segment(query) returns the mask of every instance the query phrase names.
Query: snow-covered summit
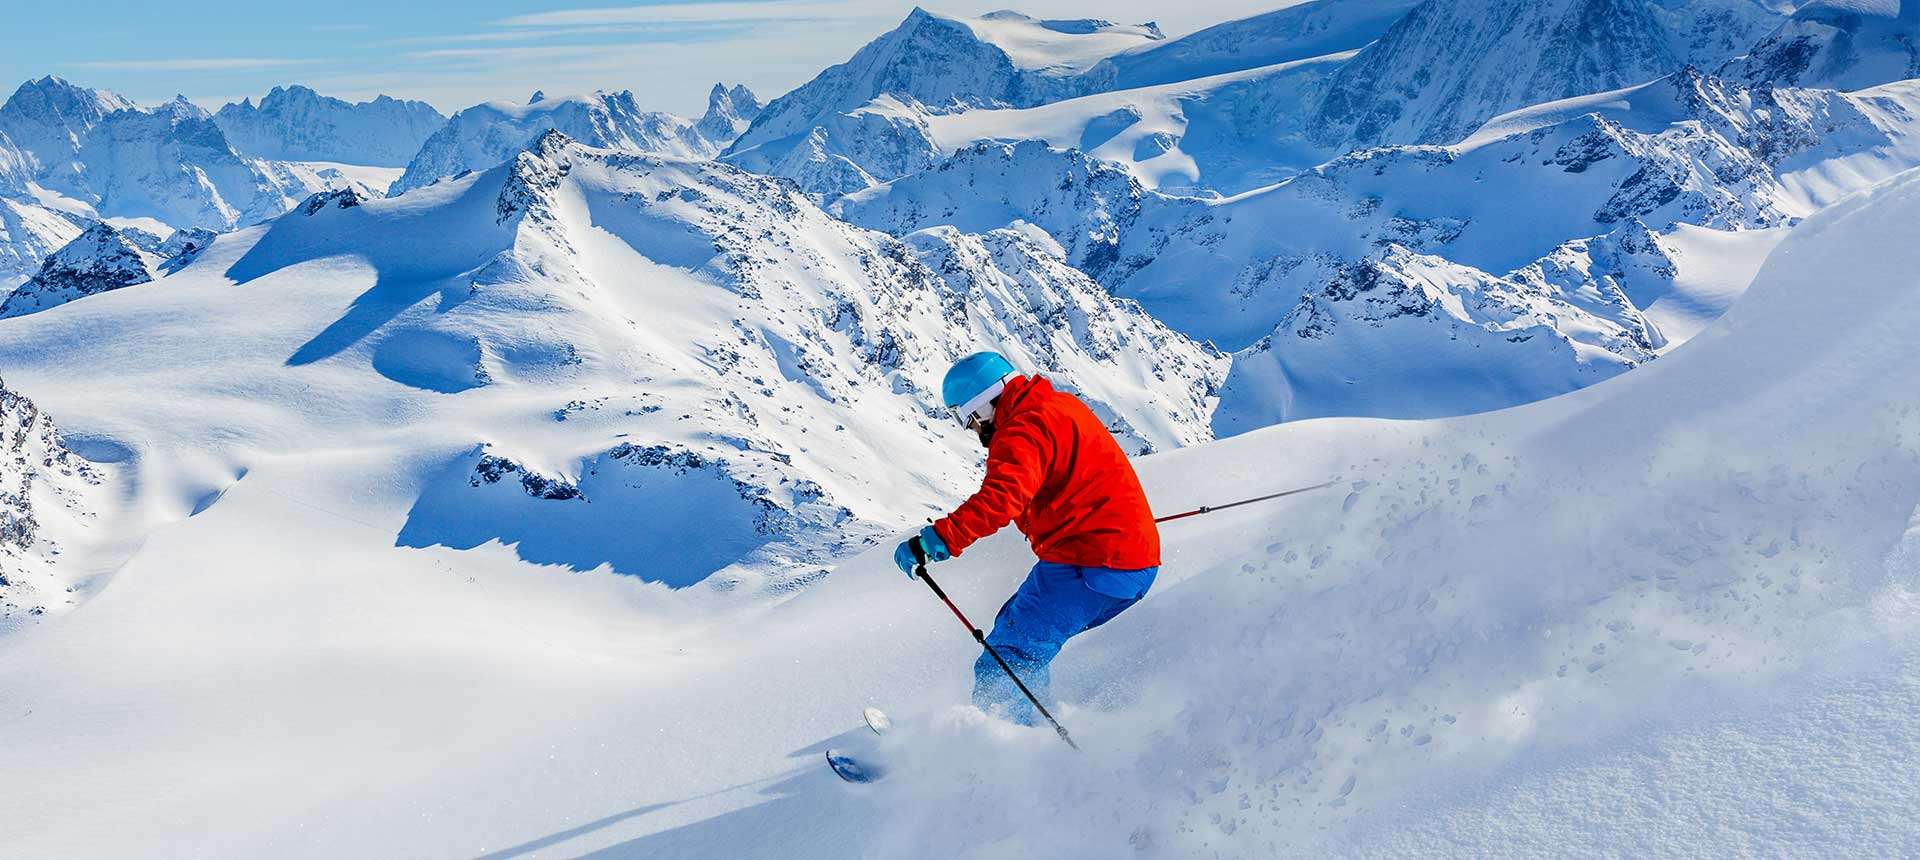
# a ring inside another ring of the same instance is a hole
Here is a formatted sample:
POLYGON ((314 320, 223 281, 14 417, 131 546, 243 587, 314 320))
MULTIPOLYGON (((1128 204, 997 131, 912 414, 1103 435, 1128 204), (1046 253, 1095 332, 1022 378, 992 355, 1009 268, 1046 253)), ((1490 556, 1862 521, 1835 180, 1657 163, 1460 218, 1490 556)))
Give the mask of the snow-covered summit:
POLYGON ((1720 74, 1751 84, 1769 83, 1781 86, 1816 87, 1852 91, 1900 80, 1920 78, 1920 0, 1816 0, 1798 9, 1789 21, 1746 54, 1729 62, 1720 74))
POLYGON ((1661 3, 1654 0, 1431 0, 1415 8, 1334 75, 1309 133, 1319 143, 1361 146, 1395 143, 1454 143, 1494 116, 1529 105, 1644 83, 1691 64, 1712 68, 1778 24, 1778 14, 1752 0, 1695 0, 1661 3))
POLYGON ((110 113, 136 108, 133 103, 110 91, 80 87, 58 77, 47 76, 23 83, 0 108, 0 129, 19 147, 34 157, 37 170, 56 170, 76 154, 88 133, 110 113))
POLYGON ((166 224, 224 231, 272 217, 314 189, 284 180, 258 162, 235 153, 210 113, 181 97, 154 108, 120 110, 107 115, 88 133, 75 157, 75 173, 42 177, 59 190, 83 201, 104 215, 152 218, 166 224))
POLYGON ((722 83, 716 83, 709 94, 707 110, 695 127, 702 137, 720 146, 728 145, 741 134, 760 113, 764 105, 753 92, 743 85, 737 84, 729 89, 722 83))
POLYGON ((402 167, 417 153, 422 143, 445 123, 446 118, 426 102, 397 100, 384 94, 368 102, 353 103, 320 94, 305 86, 275 86, 256 106, 250 98, 221 107, 214 117, 236 151, 246 155, 286 161, 317 161, 361 165, 402 167))
POLYGON ((487 102, 458 112, 424 142, 388 193, 397 195, 465 171, 486 169, 508 160, 542 132, 555 129, 589 146, 682 156, 708 157, 718 153, 726 141, 708 139, 694 122, 672 114, 641 109, 631 91, 601 92, 563 97, 535 93, 536 99, 523 104, 504 101, 487 102))
MULTIPOLYGON (((121 231, 102 221, 89 227, 77 237, 46 258, 38 273, 0 302, 0 319, 21 316, 99 293, 145 283, 154 279, 162 260, 138 243, 131 230, 121 231)), ((146 244, 157 251, 157 239, 146 244)))
POLYGON ((1312 0, 1269 12, 1218 24, 1178 38, 1139 47, 1109 57, 1087 73, 1087 78, 1099 81, 1103 89, 1125 90, 1196 79, 1355 50, 1374 41, 1422 0, 1312 0))
POLYGON ((936 113, 980 107, 1026 107, 1081 93, 1084 85, 1079 76, 1103 58, 1164 38, 1152 25, 1125 27, 1102 21, 1048 21, 1004 11, 973 19, 942 15, 915 8, 899 26, 858 50, 847 62, 829 68, 805 84, 769 103, 747 132, 727 150, 733 154, 759 147, 786 146, 837 116, 852 112, 883 96, 936 113))
POLYGON ((980 40, 999 48, 1016 68, 1060 76, 1078 75, 1105 57, 1165 39, 1156 24, 1122 25, 1099 19, 1039 19, 1013 10, 1000 10, 972 18, 957 18, 980 40))

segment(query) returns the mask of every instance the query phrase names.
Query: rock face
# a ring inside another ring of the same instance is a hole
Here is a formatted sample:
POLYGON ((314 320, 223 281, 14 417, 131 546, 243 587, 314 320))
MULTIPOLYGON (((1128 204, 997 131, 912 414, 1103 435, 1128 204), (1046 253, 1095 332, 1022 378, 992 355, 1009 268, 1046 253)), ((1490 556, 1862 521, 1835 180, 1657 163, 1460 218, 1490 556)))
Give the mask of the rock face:
POLYGON ((1650 0, 1430 0, 1409 13, 1334 75, 1312 126, 1311 137, 1324 144, 1456 143, 1494 116, 1526 106, 1634 85, 1667 75, 1690 63, 1714 67, 1777 24, 1779 18, 1758 4, 1740 0, 1712 3, 1657 3, 1650 0))
POLYGON ((276 160, 339 162, 344 164, 404 167, 425 141, 446 122, 446 117, 424 102, 399 100, 383 95, 369 102, 353 103, 321 95, 308 87, 274 87, 256 106, 250 98, 223 107, 213 116, 235 150, 245 155, 276 160))
POLYGON ((83 88, 56 77, 48 76, 21 85, 0 108, 0 131, 34 159, 34 172, 61 171, 80 149, 89 132, 110 113, 136 108, 133 103, 109 91, 83 88))
MULTIPOLYGON (((489 102, 459 112, 424 142, 388 193, 395 196, 463 171, 487 169, 509 160, 544 131, 557 130, 587 145, 633 151, 706 158, 717 154, 724 144, 707 138, 691 121, 671 114, 641 110, 630 90, 617 93, 602 92, 567 98, 552 98, 539 93, 530 103, 489 102)), ((743 101, 752 101, 751 93, 738 88, 727 92, 727 104, 722 109, 740 110, 733 102, 737 90, 743 101)))
POLYGON ((96 222, 59 250, 47 256, 37 273, 0 302, 0 319, 21 316, 97 294, 146 283, 185 267, 216 238, 214 232, 193 228, 177 231, 165 240, 132 228, 116 228, 104 222, 96 222))
POLYGON ((0 381, 0 631, 74 603, 73 571, 64 570, 57 561, 62 549, 56 534, 69 531, 73 522, 95 516, 96 505, 91 497, 103 480, 91 464, 68 449, 52 420, 29 400, 0 381))
POLYGON ((1791 19, 1744 56, 1733 59, 1721 71, 1721 75, 1749 84, 1858 90, 1890 82, 1920 77, 1920 3, 1915 0, 1816 0, 1797 10, 1791 19))
POLYGON ((722 148, 729 145, 743 133, 764 108, 758 97, 743 85, 736 85, 730 89, 717 82, 709 93, 708 109, 696 125, 696 131, 705 139, 722 148))

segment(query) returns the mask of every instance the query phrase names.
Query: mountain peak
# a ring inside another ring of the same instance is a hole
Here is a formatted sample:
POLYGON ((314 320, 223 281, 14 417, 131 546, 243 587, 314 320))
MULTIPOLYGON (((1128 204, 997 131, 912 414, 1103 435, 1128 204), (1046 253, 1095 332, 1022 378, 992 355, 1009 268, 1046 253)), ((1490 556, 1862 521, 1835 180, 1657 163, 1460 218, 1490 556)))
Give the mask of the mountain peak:
POLYGON ((1920 21, 1920 0, 1817 0, 1797 10, 1792 17, 1746 55, 1729 61, 1720 73, 1749 85, 1766 84, 1852 91, 1895 81, 1920 77, 1920 21))
POLYGON ((354 103, 322 94, 302 84, 274 86, 257 105, 249 98, 222 107, 214 117, 237 151, 254 157, 293 161, 316 161, 387 167, 402 166, 447 119, 425 102, 399 100, 383 95, 367 102, 354 103))

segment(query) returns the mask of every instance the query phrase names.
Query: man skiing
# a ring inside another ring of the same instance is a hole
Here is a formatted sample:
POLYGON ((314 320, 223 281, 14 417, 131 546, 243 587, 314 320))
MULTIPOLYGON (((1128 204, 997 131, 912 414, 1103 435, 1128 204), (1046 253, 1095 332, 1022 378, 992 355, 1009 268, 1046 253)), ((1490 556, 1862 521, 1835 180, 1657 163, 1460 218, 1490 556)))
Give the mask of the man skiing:
MULTIPOLYGON (((1144 492, 1126 456, 1099 419, 1076 397, 1056 390, 1044 377, 1019 375, 1008 360, 994 352, 980 352, 958 361, 944 377, 942 399, 962 427, 974 431, 987 451, 987 474, 980 489, 952 512, 898 546, 895 563, 912 578, 919 556, 936 563, 961 554, 966 548, 1012 522, 1026 535, 1039 562, 999 612, 987 640, 1044 704, 1048 700, 1049 665, 1069 638, 1108 622, 1148 593, 1161 562, 1158 532, 1144 492)), ((974 705, 1022 725, 1032 725, 1032 706, 984 651, 975 664, 974 705)))

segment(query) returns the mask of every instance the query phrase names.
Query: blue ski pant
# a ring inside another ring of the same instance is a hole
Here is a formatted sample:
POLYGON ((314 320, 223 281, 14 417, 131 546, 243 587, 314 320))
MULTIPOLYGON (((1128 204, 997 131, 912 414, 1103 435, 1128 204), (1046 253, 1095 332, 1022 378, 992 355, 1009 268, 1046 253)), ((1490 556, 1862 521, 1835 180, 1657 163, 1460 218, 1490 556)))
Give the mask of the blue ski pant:
MULTIPOLYGON (((1049 665, 1069 638, 1108 622, 1135 603, 1149 591, 1159 568, 1132 570, 1076 566, 1042 561, 1036 564, 1025 581, 999 611, 987 640, 1041 702, 1051 707, 1049 691, 1049 665)), ((975 706, 1025 726, 1034 723, 1033 707, 984 649, 975 665, 975 685, 972 698, 975 706)))

